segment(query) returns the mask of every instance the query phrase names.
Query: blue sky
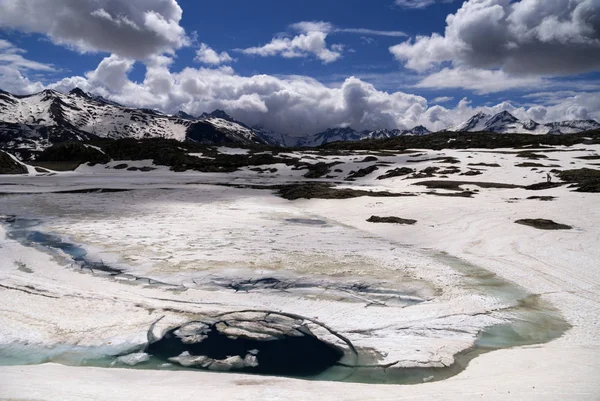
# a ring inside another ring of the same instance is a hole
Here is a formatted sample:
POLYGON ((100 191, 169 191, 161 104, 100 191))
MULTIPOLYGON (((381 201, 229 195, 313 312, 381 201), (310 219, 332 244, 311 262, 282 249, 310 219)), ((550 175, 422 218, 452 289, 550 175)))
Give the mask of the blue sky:
POLYGON ((190 0, 83 0, 76 2, 61 0, 5 0, 0 3, 0 87, 13 92, 28 93, 48 87, 64 91, 76 86, 132 106, 151 107, 171 112, 182 109, 195 114, 219 107, 254 124, 295 134, 330 126, 348 126, 359 128, 391 128, 422 124, 434 129, 458 122, 475 112, 509 110, 521 118, 532 118, 541 121, 582 118, 600 118, 600 31, 600 6, 596 0, 542 2, 535 0, 470 0, 466 1, 436 0, 306 0, 301 2, 272 0, 205 2, 190 0))

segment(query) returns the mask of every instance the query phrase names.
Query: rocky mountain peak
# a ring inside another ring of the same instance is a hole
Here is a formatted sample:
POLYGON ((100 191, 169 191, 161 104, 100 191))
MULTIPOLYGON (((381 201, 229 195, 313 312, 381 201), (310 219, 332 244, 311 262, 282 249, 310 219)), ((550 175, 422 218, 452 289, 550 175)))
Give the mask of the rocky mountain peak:
POLYGON ((90 99, 91 97, 90 95, 81 89, 77 87, 76 87, 69 92, 69 95, 71 95, 84 98, 86 99, 90 99))

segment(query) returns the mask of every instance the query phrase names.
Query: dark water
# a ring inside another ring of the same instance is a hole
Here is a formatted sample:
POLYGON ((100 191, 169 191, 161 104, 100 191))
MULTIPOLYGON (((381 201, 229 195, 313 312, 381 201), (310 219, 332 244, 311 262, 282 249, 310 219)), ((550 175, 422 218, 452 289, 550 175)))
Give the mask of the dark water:
POLYGON ((34 220, 30 221, 23 219, 17 219, 11 224, 11 228, 16 228, 8 232, 9 238, 16 240, 27 246, 39 246, 47 249, 51 251, 60 251, 69 256, 76 265, 82 269, 87 269, 116 275, 122 273, 122 270, 108 266, 102 262, 93 261, 89 259, 87 251, 82 247, 64 240, 59 236, 34 230, 28 230, 25 228, 32 228, 40 223, 34 220))

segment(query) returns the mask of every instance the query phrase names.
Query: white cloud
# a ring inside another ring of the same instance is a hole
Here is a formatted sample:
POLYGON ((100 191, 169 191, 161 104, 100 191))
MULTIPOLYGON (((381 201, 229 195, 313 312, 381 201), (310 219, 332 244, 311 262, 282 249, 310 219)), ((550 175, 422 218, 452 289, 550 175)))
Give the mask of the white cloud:
POLYGON ((27 59, 21 55, 26 53, 26 51, 13 45, 13 44, 5 40, 0 39, 0 66, 8 66, 18 70, 28 69, 29 70, 44 71, 48 72, 56 70, 52 65, 38 62, 27 59))
POLYGON ((226 52, 218 53, 206 44, 201 42, 199 51, 197 49, 195 60, 205 64, 213 65, 217 65, 230 63, 235 60, 226 52))
POLYGON ((319 32, 328 33, 334 30, 334 28, 332 24, 328 22, 320 21, 300 21, 302 22, 295 23, 290 25, 290 28, 301 33, 319 32))
POLYGON ((316 31, 309 31, 311 32, 302 33, 292 38, 286 37, 275 37, 268 43, 262 46, 248 48, 238 50, 247 55, 255 55, 264 57, 280 55, 285 58, 301 58, 310 56, 314 56, 325 64, 333 62, 342 57, 342 53, 333 47, 329 48, 326 43, 328 32, 316 31))
POLYGON ((450 61, 454 66, 475 69, 500 69, 511 76, 522 75, 553 75, 576 74, 600 69, 600 2, 596 0, 554 0, 550 1, 522 0, 515 2, 508 0, 467 0, 456 13, 447 17, 444 35, 420 36, 390 48, 391 53, 409 69, 423 72, 450 61))
POLYGON ((454 97, 446 96, 439 96, 441 97, 437 97, 432 100, 432 103, 446 103, 451 101, 454 100, 454 97))
MULTIPOLYGON (((187 68, 178 72, 171 71, 172 58, 166 57, 155 57, 146 63, 146 76, 142 82, 134 82, 127 78, 133 62, 113 55, 103 60, 95 71, 87 73, 85 77, 71 77, 49 86, 62 91, 67 91, 77 86, 120 103, 136 107, 146 107, 173 113, 180 109, 196 115, 216 109, 224 109, 234 117, 252 126, 257 125, 276 131, 294 135, 307 135, 338 126, 350 126, 356 129, 389 128, 411 128, 416 125, 423 125, 432 130, 439 130, 466 120, 479 111, 493 114, 506 109, 520 118, 532 118, 541 122, 578 118, 592 118, 600 120, 600 92, 569 92, 551 99, 541 97, 529 105, 516 106, 508 101, 492 106, 473 107, 467 99, 463 99, 455 107, 447 108, 438 104, 431 106, 424 97, 402 92, 389 92, 378 90, 372 85, 352 76, 333 88, 309 77, 301 76, 276 77, 267 75, 240 76, 229 65, 216 68, 187 68)), ((434 99, 433 103, 450 102, 450 98, 434 99)), ((0 70, 0 83, 4 81, 0 70)))
POLYGON ((398 37, 403 37, 408 35, 401 31, 394 31, 376 30, 364 28, 337 28, 333 31, 336 33, 347 33, 363 35, 377 36, 398 37))
POLYGON ((124 59, 116 55, 112 55, 102 60, 96 70, 87 73, 86 76, 92 86, 102 86, 113 92, 121 91, 129 82, 128 75, 132 68, 134 63, 133 60, 124 59))
POLYGON ((302 21, 291 25, 290 28, 301 33, 317 32, 332 33, 346 33, 363 35, 376 36, 401 37, 407 36, 407 34, 401 31, 383 30, 377 30, 365 28, 344 28, 335 26, 329 22, 321 21, 302 21))
POLYGON ((509 90, 514 89, 533 88, 543 86, 547 81, 538 77, 511 77, 501 70, 489 70, 458 67, 456 68, 445 68, 429 75, 420 81, 415 87, 422 88, 434 88, 438 89, 457 88, 468 89, 480 94, 484 94, 509 90))
MULTIPOLYGON (((415 9, 422 9, 430 6, 436 3, 436 0, 395 0, 395 4, 404 8, 415 9)), ((453 0, 437 0, 438 2, 449 3, 453 2, 453 0)))
MULTIPOLYGON (((326 64, 336 61, 342 57, 345 46, 341 44, 327 45, 326 40, 329 35, 343 33, 376 36, 382 36, 397 37, 406 36, 405 32, 397 31, 376 30, 363 28, 339 28, 328 22, 320 21, 303 21, 290 25, 290 29, 299 33, 292 37, 281 35, 275 37, 268 43, 262 46, 251 47, 237 50, 248 55, 255 55, 264 57, 271 56, 281 56, 285 58, 297 58, 314 56, 326 64)), ((353 52, 353 50, 348 50, 348 52, 353 52)))
POLYGON ((21 71, 11 66, 3 65, 0 64, 0 89, 19 95, 24 95, 38 92, 44 89, 44 85, 40 82, 33 81, 22 75, 21 71))
POLYGON ((134 59, 144 59, 153 55, 171 52, 189 43, 184 29, 179 25, 182 15, 182 10, 176 0, 131 0, 125 1, 99 0, 4 0, 0 2, 0 27, 14 28, 22 31, 40 33, 46 35, 56 44, 65 45, 82 52, 107 52, 134 59))

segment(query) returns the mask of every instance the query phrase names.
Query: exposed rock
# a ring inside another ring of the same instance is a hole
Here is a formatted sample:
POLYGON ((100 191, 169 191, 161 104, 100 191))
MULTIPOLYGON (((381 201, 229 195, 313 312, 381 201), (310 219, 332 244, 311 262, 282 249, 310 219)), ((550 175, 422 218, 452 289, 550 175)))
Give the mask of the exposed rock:
POLYGON ((413 184, 414 185, 426 186, 429 189, 442 189, 458 191, 462 191, 461 185, 466 185, 477 186, 481 188, 501 188, 506 189, 521 188, 521 186, 513 184, 486 182, 453 181, 442 180, 438 181, 424 181, 413 184))
POLYGON ((600 170, 581 168, 583 169, 569 170, 558 172, 559 177, 564 181, 572 184, 577 187, 576 192, 583 192, 600 193, 600 170))
POLYGON ((385 174, 378 177, 377 176, 377 180, 381 180, 395 177, 404 176, 412 173, 416 170, 410 168, 404 167, 400 167, 402 168, 397 168, 389 171, 385 173, 385 174))
POLYGON ((379 169, 376 165, 373 165, 359 170, 350 172, 350 173, 346 179, 348 181, 355 180, 353 179, 365 177, 370 174, 379 169))
POLYGON ((523 187, 527 190, 542 190, 556 188, 565 185, 564 183, 543 182, 540 182, 523 187))
POLYGON ((538 229, 547 230, 569 230, 573 227, 563 224, 557 223, 551 220, 543 219, 521 219, 514 222, 518 224, 530 226, 538 229))
POLYGON ((499 164, 495 163, 469 163, 468 166, 474 166, 491 167, 501 167, 499 164))
POLYGON ((525 162, 523 163, 517 164, 514 166, 518 167, 531 168, 529 167, 546 168, 551 168, 562 167, 559 165, 546 165, 538 163, 532 162, 525 162))
POLYGON ((466 176, 474 176, 484 174, 481 171, 477 170, 470 170, 466 172, 461 174, 461 175, 466 176))
POLYGON ((410 179, 414 179, 429 178, 434 177, 437 172, 439 171, 439 167, 428 167, 408 177, 410 179))
POLYGON ((549 158, 545 155, 536 153, 529 151, 522 151, 524 152, 519 152, 516 157, 531 159, 535 160, 540 159, 545 159, 549 158))
POLYGON ((27 174, 28 172, 27 168, 23 165, 17 162, 11 157, 6 153, 0 150, 0 174, 27 174))
POLYGON ((303 183, 280 186, 278 193, 281 197, 289 200, 318 198, 316 199, 349 199, 363 196, 378 197, 391 197, 412 196, 416 196, 415 194, 405 193, 393 193, 385 191, 370 191, 345 188, 337 189, 326 183, 303 183))
POLYGON ((410 219, 406 219, 392 216, 384 217, 376 216, 372 216, 366 221, 373 223, 390 223, 394 224, 413 225, 418 222, 417 221, 417 220, 410 219))

